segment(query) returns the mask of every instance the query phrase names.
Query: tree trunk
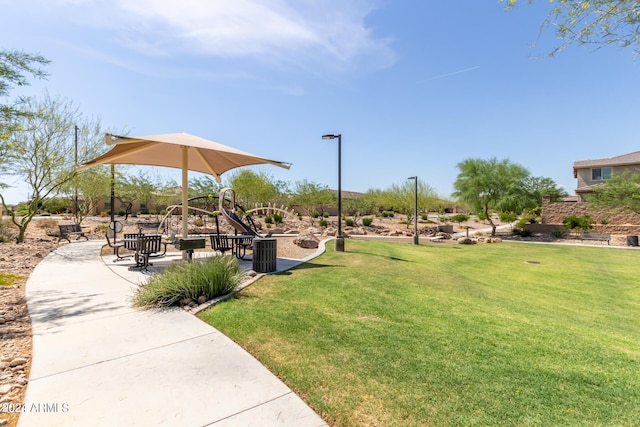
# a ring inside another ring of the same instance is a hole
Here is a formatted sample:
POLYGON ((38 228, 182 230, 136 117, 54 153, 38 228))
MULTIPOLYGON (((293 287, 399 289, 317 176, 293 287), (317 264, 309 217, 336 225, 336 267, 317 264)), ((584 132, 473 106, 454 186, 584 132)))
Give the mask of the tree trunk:
POLYGON ((484 209, 484 214, 485 216, 489 222, 492 228, 492 232, 490 236, 495 237, 496 233, 496 225, 494 224, 490 215, 489 212, 488 204, 485 204, 484 209))

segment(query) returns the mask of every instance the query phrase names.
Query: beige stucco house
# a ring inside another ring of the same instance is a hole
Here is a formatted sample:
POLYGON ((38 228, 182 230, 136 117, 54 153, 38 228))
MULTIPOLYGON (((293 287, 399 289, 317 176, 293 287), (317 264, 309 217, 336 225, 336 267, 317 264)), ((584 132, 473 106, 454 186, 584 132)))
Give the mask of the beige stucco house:
POLYGON ((592 187, 604 182, 615 174, 618 174, 628 170, 634 173, 640 173, 640 151, 614 157, 601 159, 575 161, 573 165, 574 176, 577 180, 577 187, 574 193, 584 202, 584 195, 593 191, 592 187))

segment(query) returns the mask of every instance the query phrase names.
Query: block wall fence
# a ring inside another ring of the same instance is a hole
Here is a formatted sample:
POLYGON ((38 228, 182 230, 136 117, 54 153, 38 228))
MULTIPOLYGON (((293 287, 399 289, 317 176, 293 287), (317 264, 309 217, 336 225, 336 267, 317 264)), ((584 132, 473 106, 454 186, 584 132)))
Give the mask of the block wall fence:
POLYGON ((595 221, 591 232, 596 233, 619 235, 640 235, 640 214, 632 213, 621 213, 613 211, 609 209, 594 209, 590 203, 586 202, 552 202, 549 197, 544 197, 542 207, 542 219, 541 224, 530 224, 525 227, 536 232, 549 232, 555 229, 564 229, 563 224, 564 218, 571 215, 581 216, 588 214, 595 221))

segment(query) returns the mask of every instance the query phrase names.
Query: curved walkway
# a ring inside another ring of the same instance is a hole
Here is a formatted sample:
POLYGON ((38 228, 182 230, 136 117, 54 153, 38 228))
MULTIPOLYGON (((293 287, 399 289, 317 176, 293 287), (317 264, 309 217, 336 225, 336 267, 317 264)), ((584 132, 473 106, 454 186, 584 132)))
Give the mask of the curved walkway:
POLYGON ((100 257, 101 240, 63 245, 44 259, 30 276, 25 290, 33 329, 33 356, 24 409, 19 421, 19 427, 44 426, 154 426, 158 425, 179 426, 327 426, 325 422, 279 379, 239 346, 215 329, 180 309, 161 311, 142 311, 131 307, 132 283, 114 272, 100 257))

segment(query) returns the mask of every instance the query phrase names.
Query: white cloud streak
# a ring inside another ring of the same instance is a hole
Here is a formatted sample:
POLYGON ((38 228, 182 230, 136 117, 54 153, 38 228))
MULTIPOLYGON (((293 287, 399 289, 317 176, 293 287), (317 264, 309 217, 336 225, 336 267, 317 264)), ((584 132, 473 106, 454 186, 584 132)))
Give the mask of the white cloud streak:
MULTIPOLYGON (((356 68, 360 66, 384 68, 393 64, 396 58, 389 39, 375 36, 372 29, 366 26, 365 19, 376 8, 373 0, 137 0, 47 0, 46 7, 59 6, 57 12, 73 17, 75 25, 96 29, 101 28, 113 33, 112 38, 128 48, 150 55, 169 56, 192 54, 201 56, 256 60, 278 66, 308 68, 356 68)), ((26 3, 36 3, 43 0, 22 0, 26 3)))
POLYGON ((480 68, 480 66, 474 66, 472 67, 452 72, 449 73, 436 76, 427 79, 424 81, 431 81, 449 77, 460 74, 472 71, 480 68))

